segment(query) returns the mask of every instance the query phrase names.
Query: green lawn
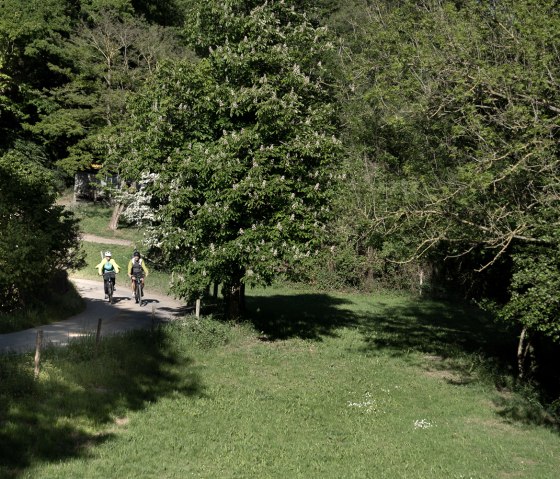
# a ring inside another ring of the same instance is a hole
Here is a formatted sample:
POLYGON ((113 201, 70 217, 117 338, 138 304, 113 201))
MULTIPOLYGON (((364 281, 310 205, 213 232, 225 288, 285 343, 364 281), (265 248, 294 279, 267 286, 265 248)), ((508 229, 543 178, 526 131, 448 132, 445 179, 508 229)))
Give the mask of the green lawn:
POLYGON ((250 319, 243 323, 225 323, 209 317, 196 321, 192 316, 150 332, 140 332, 103 340, 98 356, 94 357, 92 340, 79 341, 67 349, 48 350, 38 382, 32 379, 32 355, 1 357, 2 372, 0 431, 0 476, 17 478, 400 478, 557 478, 560 467, 560 436, 538 404, 514 392, 506 354, 514 349, 514 340, 492 326, 474 309, 392 295, 331 295, 285 289, 249 290, 250 319))
POLYGON ((77 203, 77 204, 67 206, 76 216, 80 221, 80 229, 85 233, 91 234, 107 238, 126 239, 132 241, 136 246, 140 247, 143 239, 143 230, 126 224, 122 221, 119 222, 119 226, 117 230, 113 230, 109 229, 109 224, 112 214, 113 208, 103 203, 93 204, 95 203, 77 203))

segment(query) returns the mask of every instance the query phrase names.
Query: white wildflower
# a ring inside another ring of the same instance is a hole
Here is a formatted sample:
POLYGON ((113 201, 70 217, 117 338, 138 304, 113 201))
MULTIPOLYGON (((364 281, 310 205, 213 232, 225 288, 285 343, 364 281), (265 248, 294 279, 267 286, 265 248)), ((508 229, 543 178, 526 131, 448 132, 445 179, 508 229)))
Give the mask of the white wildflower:
POLYGON ((414 428, 417 429, 425 429, 430 428, 434 426, 434 424, 426 419, 421 419, 419 420, 415 420, 414 423, 414 428))

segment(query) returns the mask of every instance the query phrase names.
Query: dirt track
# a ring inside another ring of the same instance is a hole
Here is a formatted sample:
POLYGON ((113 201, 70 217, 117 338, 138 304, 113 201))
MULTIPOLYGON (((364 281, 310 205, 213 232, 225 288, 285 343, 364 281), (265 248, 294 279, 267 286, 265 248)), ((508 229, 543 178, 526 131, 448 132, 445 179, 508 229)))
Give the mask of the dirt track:
POLYGON ((131 292, 127 285, 117 284, 113 305, 104 300, 103 284, 101 280, 97 281, 71 278, 81 296, 85 299, 86 303, 85 311, 69 319, 48 325, 17 332, 0 335, 0 354, 11 351, 20 352, 34 351, 38 331, 43 330, 44 342, 55 345, 64 346, 73 338, 88 335, 96 334, 98 319, 102 318, 101 335, 106 335, 118 333, 135 329, 148 328, 156 323, 169 321, 183 316, 191 312, 192 308, 187 308, 184 303, 167 296, 151 294, 148 287, 141 305, 136 304, 132 298, 131 292))
POLYGON ((96 243, 110 244, 114 244, 128 246, 132 246, 132 242, 130 240, 114 238, 107 238, 89 234, 83 234, 79 237, 84 241, 96 243))

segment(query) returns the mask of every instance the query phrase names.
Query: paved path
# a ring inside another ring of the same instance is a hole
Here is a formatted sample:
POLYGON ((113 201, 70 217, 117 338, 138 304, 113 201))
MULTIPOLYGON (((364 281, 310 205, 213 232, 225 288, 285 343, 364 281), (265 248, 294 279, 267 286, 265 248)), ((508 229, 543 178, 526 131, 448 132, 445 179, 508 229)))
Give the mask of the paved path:
POLYGON ((141 306, 135 303, 128 285, 117 284, 113 304, 109 304, 104 298, 103 285, 102 281, 78 279, 72 279, 79 293, 86 300, 86 307, 85 311, 69 319, 48 325, 17 332, 0 335, 0 354, 11 351, 20 352, 25 352, 34 350, 38 330, 43 330, 44 344, 65 345, 73 338, 87 335, 96 334, 98 319, 102 318, 101 336, 137 329, 151 327, 153 322, 169 321, 185 315, 191 310, 182 302, 166 296, 151 294, 148 286, 141 306))

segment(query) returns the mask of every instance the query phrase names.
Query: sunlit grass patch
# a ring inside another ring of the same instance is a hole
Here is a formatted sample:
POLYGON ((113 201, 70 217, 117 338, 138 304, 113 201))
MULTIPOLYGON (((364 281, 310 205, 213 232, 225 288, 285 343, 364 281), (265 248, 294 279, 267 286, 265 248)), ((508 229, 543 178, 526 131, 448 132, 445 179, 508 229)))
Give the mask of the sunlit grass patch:
POLYGON ((119 221, 119 227, 115 230, 110 229, 109 226, 113 211, 113 207, 105 203, 79 203, 66 206, 73 212, 80 222, 80 230, 84 233, 109 238, 126 239, 131 241, 140 245, 143 239, 143 230, 122 220, 119 221))
POLYGON ((216 317, 186 317, 152 331, 140 331, 103 340, 96 354, 92 338, 82 338, 64 349, 50 349, 45 355, 45 367, 38 382, 31 378, 32 355, 16 356, 0 366, 11 372, 11 385, 3 394, 2 424, 11 424, 1 439, 22 451, 17 477, 66 478, 142 477, 147 478, 222 477, 228 478, 339 477, 437 478, 488 477, 555 478, 560 464, 560 437, 552 427, 502 414, 508 406, 521 409, 525 403, 516 391, 498 392, 482 358, 492 359, 491 344, 498 341, 495 333, 486 337, 487 347, 472 351, 469 336, 479 332, 473 310, 441 303, 419 304, 414 298, 350 295, 317 295, 272 288, 249 297, 252 313, 242 322, 225 322, 216 317), (51 425, 53 430, 40 426, 35 437, 22 433, 29 424, 51 425), (468 369, 469 381, 454 381, 468 369), (445 334, 433 334, 444 320, 445 334), (44 438, 44 449, 38 450, 36 438, 44 438), (449 376, 428 373, 432 370, 449 372, 449 376))

